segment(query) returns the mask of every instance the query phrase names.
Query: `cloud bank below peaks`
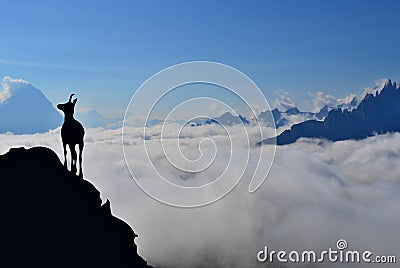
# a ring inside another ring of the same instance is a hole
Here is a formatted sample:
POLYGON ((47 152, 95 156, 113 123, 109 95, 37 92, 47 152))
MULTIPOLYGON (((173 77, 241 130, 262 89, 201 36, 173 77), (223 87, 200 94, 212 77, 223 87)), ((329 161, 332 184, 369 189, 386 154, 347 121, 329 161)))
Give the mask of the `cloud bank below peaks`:
MULTIPOLYGON (((134 182, 126 167, 121 148, 121 130, 88 129, 84 154, 84 175, 101 191, 103 200, 108 197, 111 201, 113 213, 127 221, 139 236, 136 241, 141 255, 152 265, 166 267, 266 267, 257 262, 256 255, 265 245, 274 250, 324 250, 330 247, 335 248, 336 241, 341 238, 346 239, 351 249, 369 250, 377 254, 396 255, 400 251, 398 227, 400 223, 400 133, 375 136, 359 141, 328 142, 316 139, 301 139, 294 144, 279 147, 269 177, 255 194, 248 194, 249 174, 245 174, 238 186, 224 198, 214 204, 196 209, 179 209, 163 205, 147 196, 134 182)), ((0 152, 5 152, 9 146, 27 146, 46 145, 55 150, 62 158, 62 149, 58 129, 49 133, 32 135, 1 135, 0 152)), ((222 139, 223 133, 214 126, 200 126, 189 130, 184 135, 183 150, 196 147, 201 136, 222 139)), ((128 128, 127 149, 134 151, 146 141, 153 145, 157 144, 160 128, 149 128, 148 137, 143 136, 142 128, 128 128)), ((147 180, 155 180, 148 171, 150 167, 139 154, 136 159, 138 171, 147 180)), ((364 267, 363 264, 324 264, 304 266, 285 264, 285 267, 364 267)), ((163 162, 160 154, 160 164, 165 175, 177 176, 176 170, 163 162)), ((208 180, 213 171, 220 172, 220 167, 191 178, 200 182, 208 180)), ((172 132, 164 137, 170 141, 174 138, 172 132)), ((229 152, 228 148, 221 147, 221 153, 229 152)), ((174 146, 172 142, 166 142, 164 146, 174 146)), ((386 263, 385 267, 398 267, 386 263)), ((380 267, 371 263, 370 267, 380 267)))

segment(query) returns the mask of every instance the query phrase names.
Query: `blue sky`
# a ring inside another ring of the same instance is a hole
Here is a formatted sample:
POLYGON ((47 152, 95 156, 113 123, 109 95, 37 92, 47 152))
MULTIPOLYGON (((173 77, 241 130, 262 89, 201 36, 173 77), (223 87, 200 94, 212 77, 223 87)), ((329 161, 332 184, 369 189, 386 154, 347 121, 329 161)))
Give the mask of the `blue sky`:
POLYGON ((277 91, 288 91, 292 99, 301 107, 310 108, 310 92, 322 91, 341 98, 351 93, 359 94, 365 87, 374 85, 374 81, 381 78, 399 80, 400 68, 400 20, 398 16, 400 1, 378 1, 3 1, 0 19, 0 77, 7 76, 25 79, 39 88, 55 103, 65 101, 71 90, 78 94, 81 107, 93 108, 109 116, 124 110, 135 89, 150 76, 168 66, 186 61, 201 60, 216 61, 230 65, 244 72, 260 86, 271 104, 276 97, 277 91))

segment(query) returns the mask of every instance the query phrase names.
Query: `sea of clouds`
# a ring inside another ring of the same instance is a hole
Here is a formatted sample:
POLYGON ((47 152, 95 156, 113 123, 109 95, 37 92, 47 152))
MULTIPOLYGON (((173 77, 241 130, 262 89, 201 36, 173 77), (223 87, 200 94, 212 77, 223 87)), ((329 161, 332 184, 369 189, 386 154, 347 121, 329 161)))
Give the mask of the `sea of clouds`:
MULTIPOLYGON (((122 129, 110 130, 99 128, 86 130, 84 157, 84 177, 95 185, 101 192, 102 200, 110 199, 114 214, 128 222, 139 236, 136 240, 139 252, 149 263, 158 267, 365 267, 365 264, 301 264, 288 265, 257 263, 256 253, 266 246, 272 250, 325 250, 330 247, 336 249, 336 240, 345 239, 353 250, 369 250, 378 255, 398 255, 400 251, 400 133, 395 133, 371 137, 360 141, 348 141, 332 142, 320 140, 303 139, 291 145, 278 147, 270 174, 259 190, 252 194, 247 193, 251 175, 246 174, 234 190, 219 201, 204 207, 188 209, 167 206, 151 198, 143 192, 133 180, 125 163, 121 140, 122 129)), ((26 135, 0 134, 0 154, 6 153, 10 147, 22 146, 26 147, 41 146, 51 147, 63 159, 60 133, 59 129, 42 134, 26 135)), ((205 137, 215 139, 222 160, 229 151, 229 143, 225 142, 224 133, 216 125, 187 128, 181 145, 190 157, 196 157, 199 140, 205 137)), ((133 152, 143 146, 144 138, 149 145, 159 142, 160 126, 154 126, 144 136, 142 128, 125 128, 124 148, 133 152)), ((220 167, 191 177, 181 177, 184 182, 202 183, 212 180, 213 172, 221 172, 220 167)), ((151 168, 141 155, 137 155, 136 163, 137 173, 149 180, 154 180, 147 171, 151 168)), ((162 161, 162 155, 155 155, 165 175, 175 176, 179 174, 162 161)), ((236 145, 245 150, 248 142, 233 135, 236 145)), ((174 146, 175 135, 165 134, 166 146, 174 146)), ((212 144, 205 144, 204 153, 210 145, 214 149, 212 144)), ((236 125, 228 129, 234 134, 236 125)), ((398 267, 386 263, 385 267, 398 267)), ((250 130, 250 142, 254 144, 252 138, 250 130)), ((367 267, 381 267, 371 264, 367 267)))

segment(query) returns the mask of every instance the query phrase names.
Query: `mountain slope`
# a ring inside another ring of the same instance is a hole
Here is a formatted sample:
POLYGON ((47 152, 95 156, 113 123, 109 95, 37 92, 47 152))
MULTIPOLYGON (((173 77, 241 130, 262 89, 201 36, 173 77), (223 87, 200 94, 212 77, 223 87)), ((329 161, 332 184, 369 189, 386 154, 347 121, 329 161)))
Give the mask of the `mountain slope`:
POLYGON ((49 149, 41 147, 37 147, 27 150, 23 148, 11 149, 7 154, 0 156, 0 168, 2 175, 2 214, 1 243, 3 247, 0 262, 1 267, 28 267, 148 267, 143 259, 137 255, 137 249, 133 239, 137 236, 126 223, 111 214, 109 200, 102 206, 99 193, 93 185, 67 171, 63 166, 55 153, 49 149))
MULTIPOLYGON (((338 109, 331 110, 324 121, 309 120, 299 124, 293 125, 290 130, 286 130, 276 137, 276 141, 278 145, 290 144, 302 137, 309 138, 322 138, 334 141, 352 139, 362 139, 377 134, 400 131, 400 89, 398 89, 396 84, 388 80, 382 90, 375 95, 368 93, 360 103, 357 108, 351 111, 338 109)), ((267 144, 274 142, 274 138, 270 139, 266 139, 258 144, 267 144)))
POLYGON ((30 84, 28 84, 19 90, 12 96, 4 102, 0 104, 0 133, 4 133, 9 131, 15 134, 31 134, 41 132, 46 132, 51 129, 55 129, 61 125, 63 121, 62 117, 53 106, 51 102, 47 99, 41 91, 30 84))

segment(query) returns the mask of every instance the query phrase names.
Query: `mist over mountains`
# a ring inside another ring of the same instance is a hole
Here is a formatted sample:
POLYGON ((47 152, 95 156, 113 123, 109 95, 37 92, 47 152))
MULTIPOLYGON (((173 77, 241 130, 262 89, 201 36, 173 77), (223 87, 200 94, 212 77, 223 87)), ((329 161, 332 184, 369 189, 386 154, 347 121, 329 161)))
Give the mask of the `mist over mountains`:
MULTIPOLYGON (((334 108, 323 107, 320 112, 317 113, 300 111, 297 107, 293 107, 288 109, 284 111, 281 111, 277 108, 270 111, 268 110, 261 112, 257 117, 259 121, 253 117, 248 117, 244 115, 238 114, 233 114, 229 112, 226 112, 218 116, 205 119, 200 119, 192 120, 188 122, 184 120, 177 120, 173 122, 176 123, 183 124, 187 123, 191 126, 198 126, 214 124, 220 124, 224 126, 232 126, 240 124, 251 125, 255 125, 259 123, 267 127, 273 127, 278 128, 286 126, 289 127, 290 125, 312 119, 323 119, 327 115, 329 110, 334 108)), ((160 124, 164 123, 165 121, 161 119, 156 118, 148 121, 147 126, 149 127, 160 124)))
MULTIPOLYGON (((335 245, 338 237, 344 237, 353 249, 370 250, 377 254, 398 254, 400 235, 398 231, 400 202, 399 160, 400 156, 400 133, 379 135, 358 141, 352 140, 333 142, 316 139, 299 141, 288 146, 278 146, 273 167, 267 180, 256 194, 248 195, 248 175, 229 195, 212 205, 193 210, 177 209, 166 206, 150 198, 134 183, 126 166, 121 148, 120 130, 108 130, 94 128, 87 130, 87 138, 85 142, 84 169, 85 178, 91 181, 100 192, 103 201, 110 200, 114 214, 130 224, 139 236, 135 239, 140 255, 155 267, 265 267, 265 265, 255 265, 256 253, 266 245, 271 249, 324 250, 335 245)), ((59 133, 53 131, 35 135, 1 135, 0 152, 5 153, 12 147, 30 147, 38 145, 52 148, 62 160, 63 154, 59 133)), ((217 124, 204 127, 187 127, 184 133, 186 138, 182 148, 185 153, 187 148, 197 148, 200 140, 207 135, 214 140, 223 139, 223 131, 217 124)), ((126 127, 125 131, 129 138, 128 150, 136 152, 140 170, 144 179, 153 180, 150 171, 152 166, 140 160, 144 157, 139 152, 145 138, 142 134, 143 128, 126 127)), ((200 173, 188 179, 197 182, 204 182, 219 174, 215 169, 207 169, 207 173, 200 173)), ((150 139, 145 141, 150 145, 158 144, 161 134, 161 127, 154 127, 148 130, 150 139)), ((232 148, 228 144, 218 147, 218 154, 227 159, 232 148)), ((171 149, 177 136, 171 132, 163 137, 171 149)), ((179 178, 175 169, 168 165, 165 171, 168 178, 179 178)), ((232 138, 240 143, 238 147, 246 153, 248 146, 239 136, 232 138)), ((21 162, 17 169, 33 173, 21 162)), ((40 169, 48 165, 40 160, 34 167, 40 169)), ((234 164, 231 171, 240 174, 239 164, 234 164)), ((240 125, 229 127, 232 134, 240 125)), ((7 183, 22 184, 17 179, 7 183)), ((365 267, 361 264, 347 267, 365 267)), ((398 267, 388 263, 386 267, 398 267)), ((178 131, 181 126, 174 125, 178 131)), ((263 164, 268 158, 262 158, 263 164)), ((29 183, 38 183, 30 179, 29 183)))
MULTIPOLYGON (((389 80, 380 91, 373 93, 367 93, 360 103, 356 96, 352 95, 346 101, 342 100, 327 102, 318 110, 313 112, 307 111, 301 111, 296 107, 290 107, 283 111, 276 108, 269 111, 263 111, 255 116, 248 116, 226 112, 218 116, 190 121, 178 120, 174 123, 187 124, 193 127, 215 124, 220 124, 226 126, 232 126, 240 124, 255 125, 260 123, 264 126, 287 129, 277 137, 278 145, 292 143, 301 137, 310 138, 325 138, 332 141, 348 139, 360 139, 369 136, 394 131, 400 131, 398 124, 398 116, 399 96, 398 85, 389 80)), ((40 90, 24 80, 5 77, 3 81, 3 90, 0 94, 0 133, 28 134, 41 133, 60 127, 63 121, 63 117, 59 112, 40 90), (5 82, 10 83, 5 87, 5 82)), ((95 128, 99 127, 111 129, 122 127, 122 116, 108 119, 95 110, 86 108, 76 111, 75 116, 87 128, 95 128)), ((146 123, 148 127, 164 123, 162 119, 154 118, 146 123)), ((258 144, 272 143, 273 139, 266 139, 258 144)))
MULTIPOLYGON (((280 110, 277 108, 270 110, 263 111, 258 114, 247 116, 239 113, 233 114, 230 112, 224 112, 218 116, 200 119, 195 119, 190 121, 180 120, 168 120, 169 123, 187 124, 193 127, 214 124, 219 124, 225 126, 232 126, 240 124, 249 125, 255 125, 260 124, 266 127, 272 127, 277 129, 282 128, 288 128, 293 125, 309 120, 316 120, 321 121, 325 119, 330 111, 338 108, 351 110, 356 108, 358 104, 358 100, 355 95, 352 99, 346 102, 341 99, 335 104, 325 104, 317 112, 307 111, 301 111, 297 106, 290 107, 284 110, 280 110)), ((147 126, 150 127, 165 123, 164 119, 154 118, 147 122, 147 126)))

